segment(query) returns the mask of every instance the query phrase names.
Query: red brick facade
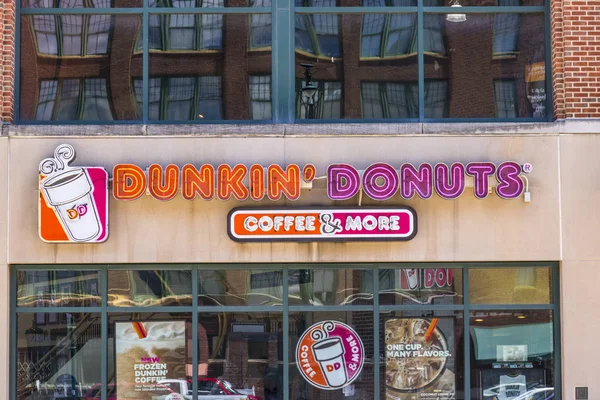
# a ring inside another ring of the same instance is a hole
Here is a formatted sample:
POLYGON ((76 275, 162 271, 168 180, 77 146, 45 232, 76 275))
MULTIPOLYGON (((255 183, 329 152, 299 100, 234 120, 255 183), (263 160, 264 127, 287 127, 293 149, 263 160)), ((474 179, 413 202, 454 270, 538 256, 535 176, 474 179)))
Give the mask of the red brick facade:
POLYGON ((14 91, 15 71, 14 67, 15 53, 14 41, 15 35, 15 0, 0 0, 0 101, 0 122, 8 122, 12 121, 14 114, 14 91))
POLYGON ((553 51, 553 68, 555 96, 555 110, 557 118, 600 118, 600 70, 597 65, 600 54, 600 3, 596 0, 553 0, 552 7, 553 37, 552 41, 553 51))
MULTIPOLYGON (((552 46, 552 72, 554 95, 554 119, 575 118, 600 118, 600 70, 597 66, 600 54, 600 3, 596 0, 551 0, 552 46)), ((0 121, 9 122, 13 120, 15 107, 14 90, 15 73, 14 68, 15 0, 0 0, 0 30, 2 34, 0 45, 0 121)))

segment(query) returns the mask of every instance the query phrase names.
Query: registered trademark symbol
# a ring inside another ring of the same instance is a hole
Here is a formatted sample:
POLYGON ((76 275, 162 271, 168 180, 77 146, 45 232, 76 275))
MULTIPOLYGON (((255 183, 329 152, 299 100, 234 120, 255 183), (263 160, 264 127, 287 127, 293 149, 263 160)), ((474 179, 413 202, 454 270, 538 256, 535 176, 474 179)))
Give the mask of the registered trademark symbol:
POLYGON ((533 169, 533 167, 531 163, 524 163, 522 167, 522 171, 525 173, 531 173, 533 169))

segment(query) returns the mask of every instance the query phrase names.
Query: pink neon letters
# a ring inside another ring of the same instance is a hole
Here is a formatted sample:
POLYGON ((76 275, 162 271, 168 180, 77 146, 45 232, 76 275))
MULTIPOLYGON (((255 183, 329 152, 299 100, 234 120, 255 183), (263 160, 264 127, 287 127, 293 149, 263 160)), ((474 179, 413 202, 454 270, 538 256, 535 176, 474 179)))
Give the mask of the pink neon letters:
POLYGON ((518 198, 523 193, 524 184, 520 175, 522 171, 521 166, 515 162, 505 162, 497 166, 490 162, 473 162, 466 165, 459 163, 450 164, 438 163, 433 167, 429 164, 422 164, 417 168, 408 162, 400 167, 399 172, 390 165, 385 163, 376 163, 369 166, 361 175, 355 168, 348 164, 336 164, 330 165, 327 172, 328 186, 328 195, 331 200, 348 200, 354 197, 361 188, 369 198, 381 201, 391 199, 400 188, 400 196, 404 199, 411 199, 416 194, 423 199, 431 198, 434 189, 441 198, 448 199, 454 199, 458 197, 464 192, 466 184, 465 179, 466 175, 473 177, 473 191, 476 198, 483 199, 487 197, 489 192, 489 178, 495 174, 498 184, 495 190, 499 197, 506 199, 518 198))

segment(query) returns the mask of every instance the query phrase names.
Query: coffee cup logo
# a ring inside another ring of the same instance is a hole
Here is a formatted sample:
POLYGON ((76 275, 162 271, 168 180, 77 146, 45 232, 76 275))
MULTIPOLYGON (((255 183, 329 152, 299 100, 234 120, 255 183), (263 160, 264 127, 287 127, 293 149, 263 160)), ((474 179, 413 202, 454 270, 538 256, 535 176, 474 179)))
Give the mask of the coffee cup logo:
POLYGON ((71 167, 70 163, 75 159, 75 151, 72 146, 65 144, 57 147, 54 153, 54 157, 43 160, 39 165, 40 181, 39 216, 39 232, 42 240, 53 243, 96 243, 105 241, 108 236, 108 173, 101 167, 71 167))
POLYGON ((330 390, 340 389, 352 383, 360 375, 364 362, 364 348, 361 340, 357 333, 348 325, 335 321, 325 321, 313 325, 305 331, 299 340, 296 350, 296 363, 303 377, 312 385, 321 389, 330 390))

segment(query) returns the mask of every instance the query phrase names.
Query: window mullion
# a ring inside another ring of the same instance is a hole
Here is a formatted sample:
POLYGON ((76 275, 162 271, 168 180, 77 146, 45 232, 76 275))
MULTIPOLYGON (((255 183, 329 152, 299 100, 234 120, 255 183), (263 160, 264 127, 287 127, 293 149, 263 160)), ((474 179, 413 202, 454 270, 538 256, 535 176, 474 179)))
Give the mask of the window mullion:
POLYGON ((87 40, 89 33, 90 28, 89 25, 91 18, 91 16, 87 15, 83 15, 85 16, 82 16, 81 39, 82 43, 80 44, 80 48, 81 56, 86 56, 87 54, 87 40))
POLYGON ((386 14, 384 18, 383 30, 382 31, 382 36, 380 44, 379 54, 381 58, 385 58, 386 56, 386 50, 389 37, 389 33, 391 21, 391 16, 390 14, 386 14))
POLYGON ((57 42, 57 56, 60 56, 59 57, 63 55, 63 40, 62 27, 62 23, 61 25, 62 20, 60 15, 56 15, 55 17, 54 15, 55 21, 55 27, 57 42))
POLYGON ((194 80, 194 86, 192 94, 192 103, 190 111, 190 119, 195 121, 198 117, 198 112, 200 97, 200 93, 201 87, 200 85, 201 81, 201 77, 195 77, 194 80))
POLYGON ((86 79, 84 78, 80 78, 79 81, 79 90, 77 114, 76 120, 83 120, 85 105, 85 101, 86 79))
POLYGON ((196 50, 201 50, 202 48, 202 39, 203 33, 202 16, 200 13, 199 15, 195 15, 194 27, 195 33, 195 44, 194 46, 196 50))

